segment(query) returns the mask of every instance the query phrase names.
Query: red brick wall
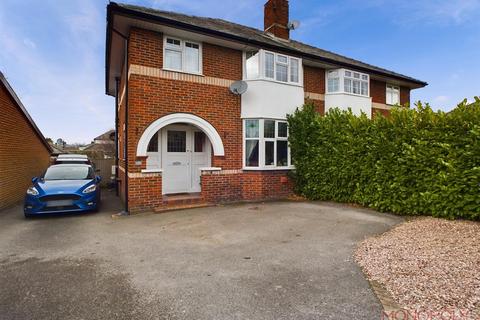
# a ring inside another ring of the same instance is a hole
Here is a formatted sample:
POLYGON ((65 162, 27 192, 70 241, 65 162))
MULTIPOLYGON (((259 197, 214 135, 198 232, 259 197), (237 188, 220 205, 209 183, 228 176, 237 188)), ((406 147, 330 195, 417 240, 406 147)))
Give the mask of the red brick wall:
POLYGON ((410 88, 405 87, 401 87, 400 90, 400 104, 403 106, 407 105, 410 106, 410 88))
POLYGON ((386 117, 388 117, 390 115, 390 111, 385 109, 372 108, 372 119, 373 119, 378 115, 376 114, 381 114, 386 117))
POLYGON ((311 103, 315 106, 315 110, 321 115, 325 115, 325 101, 323 100, 310 99, 306 98, 305 101, 305 103, 311 103))
POLYGON ((202 195, 206 201, 214 203, 229 202, 243 200, 251 200, 249 201, 285 198, 293 194, 293 182, 288 177, 288 171, 245 171, 241 173, 219 173, 205 174, 201 176, 202 190, 202 195))
POLYGON ((224 47, 222 47, 206 43, 202 43, 203 75, 208 76, 232 80, 242 80, 242 54, 240 51, 224 47))
POLYGON ((162 68, 163 64, 163 35, 160 33, 143 29, 133 28, 131 31, 129 39, 129 63, 141 65, 149 67, 162 68))
POLYGON ((314 93, 321 94, 325 94, 325 70, 321 68, 317 68, 308 66, 304 66, 304 91, 314 93))
POLYGON ((370 94, 372 98, 372 102, 386 104, 386 82, 375 80, 371 80, 370 83, 370 94))
POLYGON ((50 154, 47 148, 20 110, 19 110, 6 89, 0 83, 0 182, 0 209, 7 207, 20 201, 24 198, 26 190, 31 184, 31 178, 39 175, 48 167, 50 159, 50 154))
POLYGON ((151 174, 136 178, 129 178, 129 210, 132 212, 138 212, 150 210, 153 208, 161 207, 163 198, 162 197, 162 176, 158 174, 151 174))

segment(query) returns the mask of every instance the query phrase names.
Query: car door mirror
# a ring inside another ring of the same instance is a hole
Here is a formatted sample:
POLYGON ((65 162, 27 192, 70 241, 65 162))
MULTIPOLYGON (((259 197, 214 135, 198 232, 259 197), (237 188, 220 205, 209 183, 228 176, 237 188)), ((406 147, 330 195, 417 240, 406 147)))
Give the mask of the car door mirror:
POLYGON ((101 176, 96 176, 96 178, 95 179, 97 183, 101 181, 101 176))
POLYGON ((35 184, 37 181, 38 183, 39 178, 37 177, 33 177, 32 179, 32 183, 35 184))

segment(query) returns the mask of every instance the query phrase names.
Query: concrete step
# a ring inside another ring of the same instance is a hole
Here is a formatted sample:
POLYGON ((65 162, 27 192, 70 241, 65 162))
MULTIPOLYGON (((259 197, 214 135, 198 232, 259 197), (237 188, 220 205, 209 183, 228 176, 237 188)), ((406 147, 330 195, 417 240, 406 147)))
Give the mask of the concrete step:
POLYGON ((187 209, 200 208, 213 206, 213 204, 205 202, 201 202, 203 203, 186 204, 178 205, 172 205, 159 207, 154 209, 155 214, 156 213, 161 213, 170 211, 183 210, 187 209))
POLYGON ((200 193, 186 193, 184 194, 180 194, 166 195, 163 197, 162 206, 155 209, 154 211, 158 213, 161 212, 176 210, 186 209, 203 207, 212 206, 212 204, 205 202, 203 198, 200 193))

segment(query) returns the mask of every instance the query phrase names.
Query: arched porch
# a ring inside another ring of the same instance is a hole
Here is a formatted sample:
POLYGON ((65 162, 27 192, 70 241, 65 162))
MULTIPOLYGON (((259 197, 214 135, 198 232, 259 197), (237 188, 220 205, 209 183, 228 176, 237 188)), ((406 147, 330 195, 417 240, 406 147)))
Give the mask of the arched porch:
POLYGON ((147 170, 162 170, 162 194, 201 192, 200 182, 201 174, 201 168, 212 167, 212 155, 224 156, 224 149, 222 139, 214 127, 207 121, 197 116, 191 114, 177 113, 162 117, 150 124, 141 136, 137 148, 137 157, 146 157, 146 164, 147 170))

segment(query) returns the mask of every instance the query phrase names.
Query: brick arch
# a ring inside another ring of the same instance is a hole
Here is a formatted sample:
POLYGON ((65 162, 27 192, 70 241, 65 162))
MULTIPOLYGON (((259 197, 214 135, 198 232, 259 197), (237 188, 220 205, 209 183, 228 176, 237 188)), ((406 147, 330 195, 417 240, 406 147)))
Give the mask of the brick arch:
POLYGON ((149 142, 156 132, 157 132, 162 128, 168 125, 178 123, 186 123, 191 124, 201 129, 208 137, 213 147, 214 155, 217 156, 224 156, 224 148, 222 140, 215 128, 207 121, 199 117, 192 114, 182 113, 175 113, 164 116, 158 119, 149 125, 143 133, 139 140, 137 147, 137 156, 147 156, 147 150, 149 142))

